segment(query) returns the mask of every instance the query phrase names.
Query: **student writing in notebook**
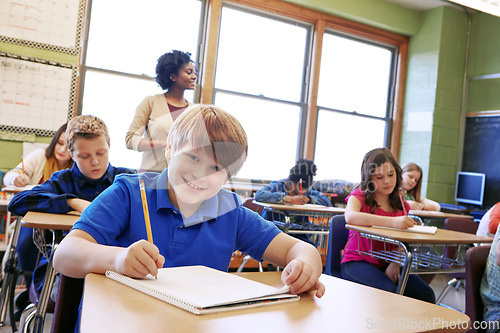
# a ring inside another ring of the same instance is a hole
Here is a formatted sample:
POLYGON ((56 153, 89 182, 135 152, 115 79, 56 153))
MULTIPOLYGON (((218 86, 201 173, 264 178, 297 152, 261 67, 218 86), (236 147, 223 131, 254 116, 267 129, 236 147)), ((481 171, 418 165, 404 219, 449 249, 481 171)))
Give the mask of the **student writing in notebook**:
POLYGON ((165 151, 166 139, 173 121, 183 112, 190 107, 190 103, 184 98, 185 91, 195 89, 197 73, 190 53, 174 50, 159 57, 155 68, 156 76, 156 81, 165 93, 146 97, 139 105, 125 137, 127 148, 142 152, 141 171, 153 171, 160 172, 166 168, 165 151))
POLYGON ((316 174, 317 167, 312 160, 303 159, 299 159, 294 166, 290 169, 289 176, 285 179, 274 181, 257 191, 255 197, 256 201, 271 203, 290 204, 302 205, 307 203, 316 204, 327 206, 331 206, 331 202, 329 198, 318 191, 312 189, 313 178, 316 174))
POLYGON ((292 293, 296 294, 315 289, 319 298, 326 291, 318 279, 322 271, 322 263, 318 250, 311 245, 286 235, 256 213, 242 206, 240 196, 220 188, 223 184, 239 170, 246 159, 248 147, 246 134, 241 125, 233 116, 214 106, 198 106, 183 113, 173 124, 167 139, 166 152, 168 168, 160 173, 144 173, 136 175, 122 175, 85 210, 68 235, 60 244, 54 258, 54 266, 57 271, 72 277, 82 277, 91 272, 103 274, 109 269, 132 277, 142 278, 149 274, 156 276, 159 268, 194 265, 203 265, 227 272, 234 251, 239 250, 250 255, 257 260, 265 260, 284 268, 281 281, 289 286, 292 293), (140 189, 140 180, 144 181, 154 244, 148 242, 140 189))
MULTIPOLYGON (((81 212, 102 192, 113 183, 114 178, 120 173, 135 173, 132 169, 114 167, 109 162, 110 138, 106 124, 99 118, 89 115, 84 115, 73 118, 69 122, 65 134, 67 147, 74 163, 72 168, 55 172, 48 180, 30 190, 21 192, 15 195, 9 204, 8 209, 16 215, 23 216, 29 211, 34 211, 52 213, 66 213, 70 211, 77 211, 81 212)), ((27 280, 31 281, 31 272, 34 268, 38 251, 28 252, 18 246, 17 250, 22 270, 28 275, 27 280), (26 266, 27 261, 31 266, 26 266)), ((42 259, 34 275, 34 282, 38 290, 41 289, 47 261, 42 259)), ((32 243, 32 228, 21 227, 28 232, 20 234, 19 243, 27 241, 32 243)))
MULTIPOLYGON (((399 193, 401 182, 401 169, 390 150, 386 148, 378 148, 368 152, 364 157, 361 168, 361 181, 358 187, 348 196, 345 216, 347 224, 366 226, 380 226, 406 229, 415 225, 414 220, 405 214, 409 209, 409 204, 400 198, 399 193)), ((367 255, 360 254, 358 250, 364 251, 397 250, 397 246, 390 244, 385 244, 381 241, 369 240, 360 236, 358 232, 350 230, 341 265, 341 274, 342 278, 355 282, 395 293, 400 275, 400 263, 392 263, 367 255)), ((435 296, 431 287, 420 277, 416 275, 410 275, 403 295, 435 303, 435 296)))
MULTIPOLYGON (((321 205, 331 207, 331 200, 326 196, 312 188, 313 179, 316 174, 317 167, 312 160, 303 159, 299 159, 294 166, 290 169, 288 177, 284 179, 273 181, 268 185, 258 190, 255 195, 255 200, 262 202, 284 204, 292 204, 296 205, 313 204, 321 205)), ((273 221, 285 221, 285 215, 271 211, 264 210, 262 216, 268 220, 273 221)), ((309 216, 293 215, 294 223, 308 222, 309 216)), ((306 234, 297 234, 293 237, 309 242, 309 236, 306 234)))
POLYGON ((440 211, 440 205, 436 202, 421 196, 422 180, 423 176, 421 167, 414 163, 408 163, 402 167, 402 188, 405 194, 406 201, 410 204, 410 208, 416 210, 421 210, 440 211))
POLYGON ((3 180, 5 186, 10 186, 23 187, 29 185, 37 185, 50 178, 53 172, 72 167, 73 162, 66 146, 66 140, 65 133, 67 124, 63 124, 55 133, 50 143, 46 149, 41 148, 33 151, 25 157, 22 162, 17 165, 14 169, 6 173, 3 180))
MULTIPOLYGON (((72 167, 73 161, 67 148, 66 139, 66 134, 67 122, 56 131, 49 145, 45 149, 41 148, 33 151, 24 157, 23 161, 5 175, 3 181, 6 186, 12 186, 21 187, 40 184, 51 177, 52 173, 72 167)), ((18 254, 18 262, 19 266, 23 272, 25 284, 28 291, 30 286, 32 273, 35 268, 38 250, 32 240, 32 228, 21 227, 16 250, 18 254)), ((27 290, 16 296, 16 304, 19 309, 24 309, 29 303, 27 290)))

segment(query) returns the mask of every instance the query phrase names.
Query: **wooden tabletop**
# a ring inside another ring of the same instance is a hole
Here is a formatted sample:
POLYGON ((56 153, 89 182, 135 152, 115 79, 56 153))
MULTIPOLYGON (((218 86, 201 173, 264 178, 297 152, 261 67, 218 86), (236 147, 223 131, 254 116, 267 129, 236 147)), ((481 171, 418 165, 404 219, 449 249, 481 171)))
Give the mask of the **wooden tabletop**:
POLYGON ((74 224, 79 218, 80 214, 76 212, 71 212, 67 214, 56 214, 36 212, 29 212, 22 218, 21 222, 23 226, 31 228, 47 229, 58 230, 70 230, 74 224))
POLYGON ((401 230, 396 230, 352 225, 346 224, 346 228, 356 231, 397 240, 402 242, 411 243, 445 244, 459 244, 482 243, 490 243, 494 240, 491 237, 479 236, 472 234, 454 231, 442 229, 437 229, 436 234, 428 234, 412 232, 401 230))
POLYGON ((422 210, 410 210, 409 213, 411 215, 415 215, 420 217, 431 218, 437 218, 442 219, 450 217, 457 217, 469 219, 475 218, 471 215, 466 215, 450 213, 434 211, 422 210))
POLYGON ((327 213, 338 214, 342 214, 345 212, 345 208, 335 207, 329 207, 320 205, 310 204, 299 205, 281 204, 269 203, 259 202, 253 199, 253 203, 264 207, 269 208, 276 210, 289 211, 295 211, 314 212, 327 213))
MULTIPOLYGON (((89 274, 85 280, 81 320, 81 332, 148 332, 205 333, 246 332, 250 333, 263 332, 407 332, 465 332, 470 324, 468 316, 460 312, 396 294, 383 291, 322 274, 321 280, 326 286, 326 294, 320 300, 311 293, 302 294, 299 302, 213 314, 199 315, 192 314, 114 281, 102 275, 89 274)), ((281 287, 280 272, 240 273, 242 276, 277 287, 281 287)))

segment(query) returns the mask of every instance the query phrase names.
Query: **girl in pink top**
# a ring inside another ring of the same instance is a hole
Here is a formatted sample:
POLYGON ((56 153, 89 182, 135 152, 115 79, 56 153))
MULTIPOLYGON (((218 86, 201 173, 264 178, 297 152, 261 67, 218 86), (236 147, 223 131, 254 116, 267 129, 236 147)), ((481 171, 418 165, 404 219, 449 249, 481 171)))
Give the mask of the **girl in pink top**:
MULTIPOLYGON (((347 205, 345 213, 346 222, 353 225, 370 226, 376 225, 403 229, 407 229, 415 224, 414 220, 405 214, 410 208, 408 202, 400 200, 399 191, 402 180, 402 172, 400 167, 389 149, 385 148, 377 148, 367 153, 363 160, 361 168, 361 181, 358 188, 353 191, 347 198, 347 205)), ((395 293, 400 276, 400 265, 396 263, 389 263, 382 259, 377 259, 370 256, 360 254, 358 249, 362 251, 377 250, 396 250, 395 245, 385 244, 379 241, 371 241, 360 236, 358 232, 350 230, 348 240, 344 252, 341 267, 341 274, 342 278, 355 282, 395 293)), ((431 287, 417 275, 410 275, 405 290, 404 295, 430 302, 435 303, 435 296, 431 287)))

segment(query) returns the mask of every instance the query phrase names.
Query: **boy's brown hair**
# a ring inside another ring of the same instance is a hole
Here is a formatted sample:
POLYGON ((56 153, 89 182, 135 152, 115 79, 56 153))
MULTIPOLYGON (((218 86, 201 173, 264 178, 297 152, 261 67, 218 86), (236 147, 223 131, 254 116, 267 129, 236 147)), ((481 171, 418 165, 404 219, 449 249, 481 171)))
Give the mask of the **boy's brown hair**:
POLYGON ((215 162, 227 170, 228 178, 235 175, 241 168, 246 159, 248 152, 248 143, 246 134, 243 128, 237 119, 232 115, 213 105, 199 105, 181 114, 172 125, 167 138, 167 143, 173 151, 177 151, 189 142, 195 147, 202 150, 209 155, 214 157, 215 162))
POLYGON ((109 146, 110 144, 110 138, 107 126, 101 119, 95 116, 89 115, 82 115, 73 118, 69 121, 67 126, 66 133, 67 147, 70 152, 73 152, 75 140, 79 138, 92 139, 100 136, 104 136, 109 146))

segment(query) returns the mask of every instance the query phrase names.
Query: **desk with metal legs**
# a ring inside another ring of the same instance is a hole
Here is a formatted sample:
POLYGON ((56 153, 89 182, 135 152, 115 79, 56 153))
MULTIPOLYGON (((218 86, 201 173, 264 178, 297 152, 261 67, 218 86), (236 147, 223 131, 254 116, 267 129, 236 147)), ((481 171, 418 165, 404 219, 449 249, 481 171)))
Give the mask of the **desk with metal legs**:
POLYGON ((51 291, 54 283, 56 273, 52 266, 53 256, 57 247, 64 235, 64 231, 69 231, 73 225, 79 218, 79 214, 54 214, 35 212, 28 212, 21 220, 22 225, 34 229, 33 238, 35 244, 42 254, 47 258, 48 264, 41 293, 40 294, 38 304, 32 315, 27 317, 29 322, 32 318, 34 319, 33 332, 43 332, 43 326, 51 291), (47 240, 45 231, 50 231, 52 235, 52 239, 47 240))
POLYGON ((402 266, 402 271, 397 290, 397 293, 403 294, 410 273, 424 273, 429 274, 463 272, 465 269, 465 263, 462 255, 466 249, 474 243, 491 243, 493 238, 454 231, 442 229, 437 229, 436 234, 428 234, 412 232, 395 229, 386 229, 353 225, 346 224, 346 228, 358 232, 354 237, 364 237, 369 239, 399 246, 400 251, 365 251, 358 249, 361 255, 366 255, 385 260, 389 262, 399 262, 402 266), (444 246, 449 247, 456 247, 456 257, 452 258, 444 257, 444 246))

